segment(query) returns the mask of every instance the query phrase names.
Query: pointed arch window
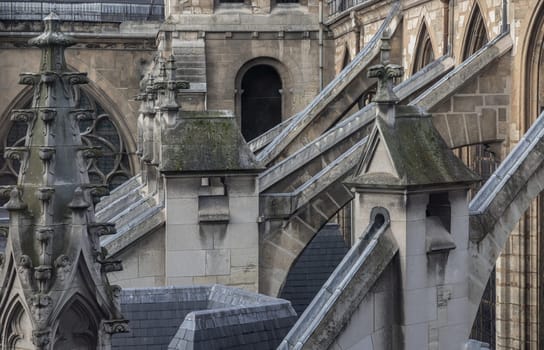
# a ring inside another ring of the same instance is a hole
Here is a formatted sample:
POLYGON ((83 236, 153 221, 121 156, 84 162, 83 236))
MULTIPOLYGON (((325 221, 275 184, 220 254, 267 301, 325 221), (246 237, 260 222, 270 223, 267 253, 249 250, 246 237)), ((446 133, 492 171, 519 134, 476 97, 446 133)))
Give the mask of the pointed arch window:
POLYGON ((418 38, 415 52, 416 56, 414 60, 413 70, 412 75, 430 63, 435 60, 434 52, 431 39, 425 23, 423 21, 418 38))
MULTIPOLYGON (((92 120, 79 120, 79 126, 83 144, 87 146, 95 146, 101 148, 101 156, 89 160, 87 166, 90 183, 107 185, 111 190, 128 180, 133 174, 128 152, 117 128, 106 111, 93 97, 81 89, 77 109, 90 109, 96 111, 96 118, 92 120)), ((19 160, 4 159, 3 155, 5 147, 23 146, 25 142, 27 124, 23 122, 12 122, 7 135, 3 140, 0 159, 0 185, 7 185, 16 184, 20 166, 19 160)), ((25 104, 22 108, 31 108, 31 100, 25 104)))
POLYGON ((341 70, 345 69, 347 66, 351 61, 350 57, 349 50, 348 46, 346 45, 344 49, 344 54, 342 63, 342 67, 341 70))
POLYGON ((470 56, 476 52, 486 44, 489 40, 485 23, 484 19, 482 15, 479 7, 477 3, 475 3, 472 13, 467 32, 465 36, 465 42, 463 52, 463 60, 467 59, 470 56))

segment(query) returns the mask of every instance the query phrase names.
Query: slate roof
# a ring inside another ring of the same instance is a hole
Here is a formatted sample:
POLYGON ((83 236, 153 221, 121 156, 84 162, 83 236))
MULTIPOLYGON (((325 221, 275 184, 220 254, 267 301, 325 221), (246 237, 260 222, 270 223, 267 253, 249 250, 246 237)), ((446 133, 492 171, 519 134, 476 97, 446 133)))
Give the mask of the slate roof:
POLYGON ((149 21, 164 21, 164 0, 72 0, 68 1, 62 0, 54 0, 44 1, 30 0, 16 1, 4 0, 0 2, 0 20, 40 20, 46 16, 51 12, 55 12, 63 21, 102 22, 149 21))
POLYGON ((112 349, 116 350, 201 349, 211 350, 216 349, 275 349, 296 321, 296 313, 287 301, 220 285, 211 286, 150 288, 122 290, 121 304, 124 317, 130 320, 131 333, 115 335, 112 340, 112 349))
POLYGON ((325 225, 316 235, 305 249, 289 273, 280 297, 290 301, 297 314, 301 315, 325 282, 343 258, 349 249, 344 240, 338 224, 331 223, 325 225))

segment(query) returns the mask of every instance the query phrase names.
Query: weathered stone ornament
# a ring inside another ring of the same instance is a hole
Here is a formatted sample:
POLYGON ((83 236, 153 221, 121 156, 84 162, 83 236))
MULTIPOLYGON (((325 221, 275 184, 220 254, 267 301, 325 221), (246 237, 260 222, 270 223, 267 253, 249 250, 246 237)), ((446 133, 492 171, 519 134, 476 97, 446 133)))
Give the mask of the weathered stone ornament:
POLYGON ((39 74, 22 74, 20 82, 34 87, 34 99, 31 110, 15 110, 10 119, 29 124, 24 146, 6 149, 6 156, 22 161, 17 186, 0 187, 0 197, 10 195, 5 207, 10 213, 9 230, 2 231, 7 238, 5 254, 0 256, 0 286, 4 286, 0 303, 0 330, 5 337, 0 338, 0 349, 9 348, 7 340, 30 333, 35 349, 75 348, 110 349, 110 333, 128 331, 127 323, 121 316, 119 303, 111 291, 106 273, 123 269, 119 260, 107 260, 105 255, 98 258, 96 253, 101 251, 99 240, 100 235, 116 233, 114 224, 94 223, 94 204, 108 191, 104 186, 90 184, 87 169, 87 159, 99 156, 99 149, 82 145, 77 119, 94 119, 94 112, 77 108, 79 85, 88 82, 86 74, 67 71, 64 49, 75 41, 60 32, 60 20, 54 13, 45 18, 45 32, 29 42, 43 50, 39 74), (23 328, 11 323, 23 317, 30 320, 23 328), (83 332, 89 336, 83 340, 72 332, 83 332), (69 343, 77 339, 78 344, 69 343))
POLYGON ((393 91, 395 78, 398 78, 402 76, 404 71, 402 66, 390 63, 390 52, 391 50, 389 33, 385 32, 382 38, 381 53, 381 64, 375 65, 369 68, 368 75, 369 78, 378 78, 378 84, 376 94, 373 100, 374 101, 380 104, 386 103, 387 104, 395 104, 399 102, 399 99, 393 91))

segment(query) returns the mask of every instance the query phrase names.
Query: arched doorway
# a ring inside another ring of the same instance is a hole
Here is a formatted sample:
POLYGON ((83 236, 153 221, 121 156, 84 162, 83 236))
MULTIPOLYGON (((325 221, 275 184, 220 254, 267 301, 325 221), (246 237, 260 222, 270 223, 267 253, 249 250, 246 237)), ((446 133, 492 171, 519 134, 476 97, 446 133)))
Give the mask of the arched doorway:
POLYGON ((261 64, 249 68, 242 77, 241 86, 241 127, 244 138, 248 141, 262 134, 281 122, 282 118, 282 80, 275 68, 269 65, 261 64))

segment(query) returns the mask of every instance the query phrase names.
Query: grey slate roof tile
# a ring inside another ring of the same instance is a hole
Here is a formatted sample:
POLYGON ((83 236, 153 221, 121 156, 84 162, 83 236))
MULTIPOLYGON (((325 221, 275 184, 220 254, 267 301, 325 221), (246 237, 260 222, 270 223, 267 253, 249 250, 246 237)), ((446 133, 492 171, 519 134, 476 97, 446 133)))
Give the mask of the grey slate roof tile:
POLYGON ((113 339, 113 350, 129 349, 133 350, 146 349, 204 349, 208 350, 219 349, 274 349, 281 341, 296 320, 296 315, 289 302, 282 300, 237 289, 215 285, 210 287, 205 287, 129 289, 123 291, 121 298, 122 310, 124 314, 130 321, 132 333, 116 335, 113 339))
POLYGON ((301 315, 324 283, 340 262, 349 249, 344 241, 343 236, 337 224, 326 224, 316 235, 305 249, 289 273, 280 297, 290 301, 297 314, 301 315))

